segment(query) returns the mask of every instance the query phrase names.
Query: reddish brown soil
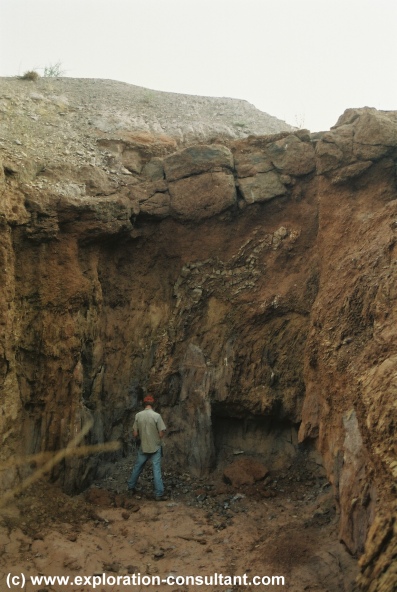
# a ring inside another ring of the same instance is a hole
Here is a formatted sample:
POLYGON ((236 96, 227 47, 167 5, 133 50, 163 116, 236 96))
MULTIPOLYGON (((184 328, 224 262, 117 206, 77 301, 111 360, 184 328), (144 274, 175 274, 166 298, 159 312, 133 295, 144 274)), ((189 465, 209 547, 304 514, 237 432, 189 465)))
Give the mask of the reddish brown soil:
MULTIPOLYGON (((176 475, 165 472, 168 500, 160 503, 153 500, 150 470, 146 470, 141 480, 139 493, 132 496, 125 492, 125 476, 130 470, 130 460, 117 466, 114 475, 81 495, 69 498, 56 487, 43 482, 24 493, 3 512, 0 539, 2 590, 6 574, 86 576, 105 573, 109 576, 158 575, 162 578, 169 576, 211 576, 216 573, 226 576, 285 576, 285 586, 265 586, 267 590, 332 592, 353 591, 356 572, 355 562, 337 540, 337 517, 330 485, 325 478, 312 475, 302 463, 283 473, 273 473, 255 484, 234 488, 223 481, 221 472, 214 473, 211 479, 195 479, 186 474, 176 475)), ((202 589, 219 590, 253 590, 262 588, 218 584, 202 589)), ((154 590, 194 590, 195 586, 165 585, 147 587, 154 590)), ((66 587, 45 587, 41 589, 88 592, 89 586, 73 585, 66 587)), ((108 585, 98 589, 115 592, 126 590, 126 586, 108 585)), ((39 589, 28 582, 26 592, 39 589)))

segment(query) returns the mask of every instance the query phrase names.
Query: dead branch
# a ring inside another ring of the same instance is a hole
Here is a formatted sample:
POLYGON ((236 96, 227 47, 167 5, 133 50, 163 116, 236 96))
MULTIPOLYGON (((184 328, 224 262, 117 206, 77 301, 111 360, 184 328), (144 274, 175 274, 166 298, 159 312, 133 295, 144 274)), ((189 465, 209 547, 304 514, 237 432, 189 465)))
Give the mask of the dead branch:
MULTIPOLYGON (((86 449, 92 449, 88 454, 99 451, 97 446, 88 446, 77 448, 78 445, 93 426, 93 421, 91 420, 85 424, 82 429, 66 447, 52 455, 50 459, 40 468, 36 470, 33 474, 28 477, 19 485, 0 497, 0 507, 5 505, 18 494, 25 490, 38 480, 46 473, 52 470, 53 467, 67 457, 76 455, 78 456, 86 454, 88 452, 82 452, 86 449)), ((110 443, 109 444, 112 450, 117 449, 112 447, 116 445, 118 448, 118 442, 110 443)), ((105 445, 99 445, 102 452, 105 445)))
MULTIPOLYGON (((94 445, 81 446, 71 449, 64 448, 65 454, 64 458, 84 456, 97 453, 116 451, 120 448, 120 443, 115 441, 106 443, 94 445)), ((32 463, 40 463, 52 458, 56 452, 52 451, 47 451, 29 455, 27 455, 10 459, 0 464, 0 471, 2 471, 10 468, 32 463)))

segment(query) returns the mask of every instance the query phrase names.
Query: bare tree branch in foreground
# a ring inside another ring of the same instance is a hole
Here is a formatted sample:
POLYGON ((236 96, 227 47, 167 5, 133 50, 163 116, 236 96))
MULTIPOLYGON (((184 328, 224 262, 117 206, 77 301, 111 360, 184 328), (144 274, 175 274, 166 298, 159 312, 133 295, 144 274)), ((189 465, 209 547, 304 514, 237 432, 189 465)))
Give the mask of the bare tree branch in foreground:
POLYGON ((55 453, 46 452, 17 458, 0 465, 0 471, 13 466, 19 466, 30 462, 43 460, 49 456, 49 460, 40 468, 27 478, 19 485, 0 497, 0 507, 5 505, 18 494, 26 489, 41 478, 46 473, 50 471, 53 467, 64 459, 73 456, 83 456, 99 452, 117 451, 120 447, 120 442, 111 442, 97 445, 83 446, 77 448, 78 445, 93 426, 93 421, 91 420, 84 425, 82 429, 68 445, 64 448, 55 453))

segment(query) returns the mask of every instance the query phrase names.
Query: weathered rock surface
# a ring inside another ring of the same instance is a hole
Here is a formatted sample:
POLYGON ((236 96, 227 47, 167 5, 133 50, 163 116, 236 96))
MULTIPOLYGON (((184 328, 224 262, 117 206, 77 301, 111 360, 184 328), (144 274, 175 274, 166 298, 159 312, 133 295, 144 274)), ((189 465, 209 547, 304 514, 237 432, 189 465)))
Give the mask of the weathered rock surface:
MULTIPOLYGON (((33 116, 38 103, 45 112, 44 125, 30 116, 21 100, 14 132, 18 143, 3 145, 0 184, 0 315, 1 461, 21 453, 58 449, 66 445, 90 417, 95 421, 86 443, 119 440, 128 452, 131 422, 146 389, 155 390, 168 430, 167 452, 179 467, 205 476, 217 461, 222 448, 242 448, 247 455, 259 453, 268 470, 291 465, 300 445, 319 450, 340 511, 340 539, 360 560, 362 590, 388 592, 395 585, 396 445, 396 303, 397 157, 396 114, 367 109, 347 111, 330 132, 312 135, 307 131, 216 142, 180 149, 174 138, 157 138, 154 134, 97 132, 97 143, 84 127, 61 157, 51 131, 46 137, 43 127, 70 115, 66 102, 45 95, 30 98, 33 116), (27 117, 33 122, 24 136, 16 124, 27 117), (33 154, 29 137, 37 138, 37 158, 33 154)), ((69 492, 87 486, 105 460, 94 457, 66 461, 51 473, 69 492)), ((1 471, 1 488, 9 487, 30 469, 1 471)), ((3 99, 4 113, 12 109, 12 99, 3 99)))
POLYGON ((198 221, 216 215, 233 206, 236 202, 236 189, 233 175, 220 172, 206 173, 189 178, 184 178, 169 184, 170 200, 170 214, 177 219, 192 220, 198 221))
POLYGON ((233 157, 231 152, 227 147, 215 145, 198 145, 187 148, 178 153, 167 156, 164 160, 165 177, 169 182, 174 181, 197 174, 219 171, 225 169, 230 171, 234 169, 233 162, 233 157))

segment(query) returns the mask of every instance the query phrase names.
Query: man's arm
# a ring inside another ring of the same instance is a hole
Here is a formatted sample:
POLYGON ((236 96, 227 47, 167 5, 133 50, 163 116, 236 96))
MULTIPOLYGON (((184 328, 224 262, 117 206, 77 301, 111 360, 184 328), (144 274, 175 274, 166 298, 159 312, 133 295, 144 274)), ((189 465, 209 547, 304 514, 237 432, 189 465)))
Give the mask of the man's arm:
POLYGON ((162 418, 160 414, 158 417, 157 424, 157 428, 159 435, 160 439, 163 439, 164 435, 165 435, 166 427, 162 418))

